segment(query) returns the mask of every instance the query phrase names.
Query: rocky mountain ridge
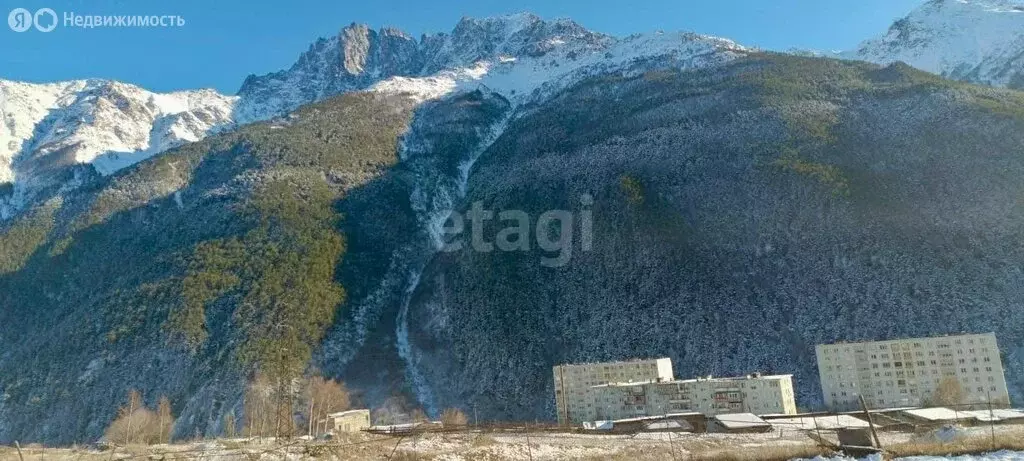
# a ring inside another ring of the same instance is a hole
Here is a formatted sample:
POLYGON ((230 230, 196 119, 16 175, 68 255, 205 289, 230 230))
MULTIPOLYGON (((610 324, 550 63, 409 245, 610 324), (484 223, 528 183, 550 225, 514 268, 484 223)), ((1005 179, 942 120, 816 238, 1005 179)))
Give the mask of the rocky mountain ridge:
MULTIPOLYGON (((93 171, 105 176, 176 146, 225 129, 282 115, 300 106, 346 92, 368 89, 396 93, 413 93, 423 101, 484 87, 523 103, 543 97, 591 75, 637 66, 642 61, 673 61, 683 68, 726 62, 750 51, 726 39, 690 34, 656 33, 617 38, 589 30, 568 19, 546 20, 528 13, 480 19, 465 17, 448 33, 427 34, 417 39, 396 28, 373 29, 360 23, 346 26, 335 36, 319 39, 287 70, 246 78, 236 96, 225 96, 208 89, 159 95, 125 83, 97 80, 40 84, 0 81, 0 112, 4 117, 5 137, 0 142, 0 184, 7 183, 6 193, 0 189, 0 220, 9 217, 28 205, 58 192, 72 189, 93 171), (77 165, 93 165, 91 169, 68 168, 77 165)), ((997 86, 1021 86, 1024 82, 1024 5, 1018 0, 931 0, 892 26, 888 33, 839 56, 883 64, 899 61, 950 78, 997 86)))

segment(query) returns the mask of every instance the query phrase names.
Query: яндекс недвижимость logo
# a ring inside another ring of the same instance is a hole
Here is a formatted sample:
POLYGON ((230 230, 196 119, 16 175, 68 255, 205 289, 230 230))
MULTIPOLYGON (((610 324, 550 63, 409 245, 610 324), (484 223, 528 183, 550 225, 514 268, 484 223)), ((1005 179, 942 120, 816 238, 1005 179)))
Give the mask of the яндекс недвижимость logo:
POLYGON ((57 27, 58 20, 56 12, 49 8, 42 8, 33 13, 26 9, 22 8, 15 8, 9 13, 8 20, 8 24, 11 29, 16 32, 24 32, 30 29, 34 25, 36 29, 41 32, 49 32, 53 30, 57 27))
MULTIPOLYGON (((63 11, 63 25, 67 28, 78 28, 83 29, 119 27, 181 27, 185 26, 185 20, 182 16, 174 15, 103 15, 81 14, 71 11, 63 11)), ((49 32, 55 30, 58 24, 58 15, 52 8, 41 8, 34 13, 24 8, 15 8, 8 14, 8 25, 14 32, 26 32, 34 26, 39 32, 49 32)))

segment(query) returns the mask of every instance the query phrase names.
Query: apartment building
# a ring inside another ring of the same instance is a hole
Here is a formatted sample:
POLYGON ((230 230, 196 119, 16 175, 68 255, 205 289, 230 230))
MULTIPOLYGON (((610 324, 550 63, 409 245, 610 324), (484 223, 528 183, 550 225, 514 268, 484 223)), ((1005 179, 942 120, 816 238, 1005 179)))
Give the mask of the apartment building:
POLYGON ((949 386, 959 387, 959 402, 963 404, 987 405, 990 400, 997 406, 1009 405, 1009 396, 995 333, 821 345, 816 346, 817 361, 824 400, 827 407, 837 410, 852 410, 860 407, 859 399, 862 395, 870 408, 887 408, 936 404, 952 404, 941 400, 948 400, 949 386))
POLYGON ((668 414, 697 412, 707 416, 732 413, 777 414, 797 414, 792 375, 779 375, 763 376, 758 373, 742 377, 714 378, 710 377, 682 380, 639 383, 612 383, 596 386, 591 390, 594 412, 589 415, 593 420, 619 419, 668 414))
POLYGON ((669 381, 673 380, 671 360, 667 358, 600 363, 572 364, 553 366, 555 397, 559 424, 569 424, 596 420, 595 416, 598 413, 592 387, 615 383, 648 382, 669 381))
POLYGON ((725 413, 748 412, 759 414, 796 414, 792 375, 764 376, 757 374, 734 378, 701 378, 675 381, 670 358, 661 359, 557 366, 553 368, 556 406, 559 424, 577 424, 587 421, 619 419, 687 412, 698 412, 709 416, 725 413))

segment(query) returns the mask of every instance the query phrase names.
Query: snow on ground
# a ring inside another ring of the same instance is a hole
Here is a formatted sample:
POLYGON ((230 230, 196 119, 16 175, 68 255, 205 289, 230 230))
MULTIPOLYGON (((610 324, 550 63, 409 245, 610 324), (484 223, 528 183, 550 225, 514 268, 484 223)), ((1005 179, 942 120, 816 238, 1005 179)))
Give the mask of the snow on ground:
MULTIPOLYGON (((805 449, 813 449, 814 444, 806 435, 798 433, 726 434, 653 433, 630 435, 606 435, 567 433, 484 433, 467 432, 409 435, 402 437, 361 434, 344 434, 333 440, 313 441, 302 439, 226 439, 168 445, 120 448, 113 452, 87 447, 57 449, 23 445, 25 460, 46 459, 53 461, 125 461, 129 459, 162 459, 214 461, 246 459, 270 461, 330 460, 339 461, 394 458, 450 461, 491 460, 527 460, 542 461, 616 459, 628 459, 632 461, 663 461, 667 459, 688 459, 697 456, 740 454, 736 459, 753 459, 751 453, 799 453, 805 449)), ((1002 451, 989 454, 951 457, 906 457, 899 461, 1024 461, 1024 453, 1002 451)), ((17 453, 13 448, 0 446, 0 461, 19 461, 17 453)), ((857 461, 846 457, 820 458, 813 461, 857 461)))
MULTIPOLYGON (((952 456, 945 457, 935 456, 918 456, 899 458, 895 461, 1024 461, 1024 452, 1000 451, 993 453, 974 455, 952 456)), ((859 461, 852 458, 844 457, 823 458, 819 457, 811 461, 859 461)), ((865 461, 882 461, 881 456, 874 456, 863 459, 865 461)))
POLYGON ((978 455, 969 455, 949 457, 941 457, 927 456, 902 458, 901 461, 937 461, 942 460, 965 461, 1024 461, 1024 452, 998 451, 1000 452, 978 455))

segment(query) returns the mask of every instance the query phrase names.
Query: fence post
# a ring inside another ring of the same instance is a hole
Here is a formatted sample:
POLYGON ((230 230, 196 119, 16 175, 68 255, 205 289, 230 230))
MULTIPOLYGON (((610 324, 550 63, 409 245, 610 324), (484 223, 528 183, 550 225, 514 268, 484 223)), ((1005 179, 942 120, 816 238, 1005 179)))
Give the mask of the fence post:
POLYGON ((870 411, 867 407, 866 402, 862 394, 859 398, 861 406, 869 424, 869 427, 875 442, 875 443, 880 450, 882 447, 881 443, 876 431, 870 411))
POLYGON ((23 461, 24 461, 24 457, 19 443, 18 441, 15 441, 15 446, 20 460, 23 461))
POLYGON ((529 461, 533 461, 532 451, 532 447, 530 441, 529 431, 529 427, 527 425, 526 439, 529 457, 529 461))
POLYGON ((994 428, 995 422, 994 414, 991 395, 991 391, 989 389, 988 394, 988 404, 990 415, 990 430, 992 445, 992 449, 995 450, 996 448, 996 440, 994 428))

